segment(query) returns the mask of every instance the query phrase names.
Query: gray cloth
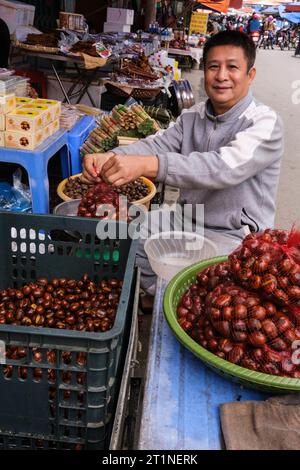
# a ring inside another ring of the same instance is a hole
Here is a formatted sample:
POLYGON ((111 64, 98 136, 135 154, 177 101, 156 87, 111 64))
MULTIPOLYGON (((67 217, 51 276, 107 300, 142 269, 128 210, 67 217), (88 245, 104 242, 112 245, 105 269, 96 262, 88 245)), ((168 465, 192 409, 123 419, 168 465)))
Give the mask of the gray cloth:
POLYGON ((183 112, 174 125, 134 144, 114 149, 115 153, 134 155, 157 155, 159 162, 159 171, 156 180, 181 189, 180 201, 184 203, 205 205, 205 228, 225 232, 241 230, 247 224, 251 231, 258 231, 274 225, 275 201, 280 170, 280 162, 283 151, 283 132, 281 120, 273 109, 257 102, 250 93, 223 115, 215 116, 210 101, 200 103, 183 112))
POLYGON ((220 412, 222 429, 226 447, 229 450, 300 450, 300 394, 290 394, 292 395, 280 396, 271 398, 265 401, 247 401, 235 403, 229 403, 221 405, 220 412))

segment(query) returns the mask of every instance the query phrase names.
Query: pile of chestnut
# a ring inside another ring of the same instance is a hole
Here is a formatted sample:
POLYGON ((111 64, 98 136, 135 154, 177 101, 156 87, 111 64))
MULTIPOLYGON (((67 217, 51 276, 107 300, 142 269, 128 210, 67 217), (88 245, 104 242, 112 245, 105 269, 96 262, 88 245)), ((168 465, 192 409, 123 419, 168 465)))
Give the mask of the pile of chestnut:
POLYGON ((105 183, 103 182, 97 184, 90 188, 82 198, 78 207, 78 211, 77 215, 84 217, 98 217, 102 219, 106 218, 111 219, 115 217, 119 219, 119 196, 112 187, 105 183))
MULTIPOLYGON (((127 197, 129 203, 136 201, 145 197, 149 194, 149 188, 144 182, 142 178, 139 178, 136 180, 128 183, 119 187, 113 187, 112 189, 118 194, 122 195, 127 197)), ((87 192, 93 189, 94 185, 87 184, 81 180, 80 176, 76 177, 70 177, 67 182, 63 190, 64 194, 73 199, 80 199, 85 196, 87 192)), ((106 189, 111 188, 107 185, 103 188, 106 189)))
POLYGON ((300 378, 300 366, 293 358, 295 340, 300 340, 300 319, 298 306, 300 286, 300 267, 295 256, 298 246, 290 247, 288 239, 288 231, 268 230, 261 234, 247 236, 240 247, 230 256, 228 262, 210 266, 197 274, 196 280, 183 295, 177 309, 178 323, 196 342, 221 358, 249 369, 277 376, 300 378))
POLYGON ((63 329, 93 332, 104 332, 110 330, 114 323, 122 287, 122 281, 115 279, 103 280, 98 283, 93 282, 85 273, 80 280, 61 278, 56 278, 49 281, 45 278, 41 278, 18 289, 8 288, 0 291, 0 324, 5 324, 63 329))

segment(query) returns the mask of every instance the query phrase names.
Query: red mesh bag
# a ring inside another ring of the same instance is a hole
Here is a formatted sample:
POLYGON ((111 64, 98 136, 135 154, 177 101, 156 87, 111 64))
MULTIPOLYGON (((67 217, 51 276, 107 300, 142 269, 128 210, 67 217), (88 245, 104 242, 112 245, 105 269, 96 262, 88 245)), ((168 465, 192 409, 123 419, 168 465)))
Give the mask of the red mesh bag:
POLYGON ((267 230, 260 234, 251 234, 246 237, 240 247, 231 254, 229 258, 233 275, 237 283, 247 289, 257 291, 267 299, 275 303, 280 306, 295 306, 292 310, 294 316, 298 316, 298 307, 300 307, 300 232, 295 230, 288 231, 278 230, 267 230))
POLYGON ((225 283, 218 286, 206 296, 205 311, 206 320, 200 333, 204 335, 204 340, 201 335, 200 344, 224 359, 251 369, 274 375, 300 377, 300 368, 292 361, 293 347, 294 341, 300 340, 300 331, 292 320, 286 315, 287 311, 260 297, 257 293, 246 290, 232 283, 225 283))

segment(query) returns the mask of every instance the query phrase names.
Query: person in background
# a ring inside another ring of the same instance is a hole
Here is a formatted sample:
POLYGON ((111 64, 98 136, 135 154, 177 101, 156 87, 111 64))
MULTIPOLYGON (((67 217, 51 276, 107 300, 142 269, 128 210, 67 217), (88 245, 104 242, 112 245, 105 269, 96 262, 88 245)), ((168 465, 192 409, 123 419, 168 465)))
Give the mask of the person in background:
POLYGON ((267 19, 264 24, 264 31, 266 31, 268 32, 271 43, 271 48, 274 49, 274 41, 276 29, 276 24, 274 23, 274 19, 272 15, 270 15, 267 19))
POLYGON ((259 15, 256 13, 254 13, 250 19, 247 26, 247 32, 250 33, 260 31, 261 27, 261 25, 259 19, 259 15))
POLYGON ((10 38, 10 33, 7 25, 5 21, 0 18, 0 68, 6 68, 8 67, 8 63, 10 48, 11 41, 10 38))

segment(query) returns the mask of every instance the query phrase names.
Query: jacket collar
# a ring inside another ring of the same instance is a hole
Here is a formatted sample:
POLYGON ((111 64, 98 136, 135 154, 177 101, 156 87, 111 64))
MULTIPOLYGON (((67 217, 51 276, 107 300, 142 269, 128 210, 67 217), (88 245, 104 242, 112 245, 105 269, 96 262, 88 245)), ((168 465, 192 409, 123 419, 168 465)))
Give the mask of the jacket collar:
POLYGON ((210 120, 214 121, 223 122, 235 120, 239 118, 241 114, 245 111, 250 104, 253 99, 252 92, 249 90, 248 94, 229 110, 223 114, 216 116, 214 113, 212 105, 210 99, 207 100, 205 104, 205 109, 206 115, 210 120))

